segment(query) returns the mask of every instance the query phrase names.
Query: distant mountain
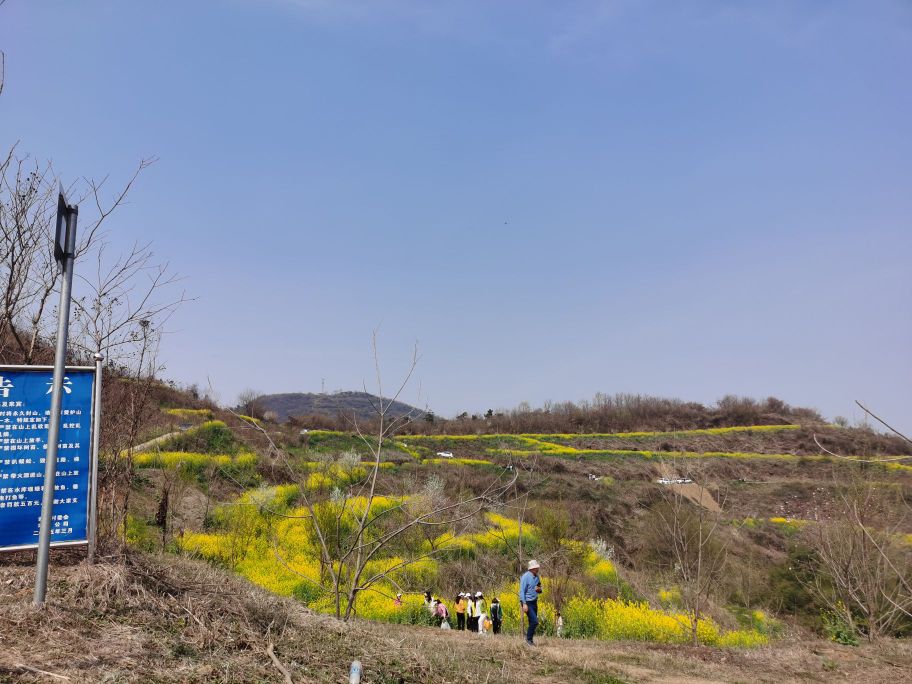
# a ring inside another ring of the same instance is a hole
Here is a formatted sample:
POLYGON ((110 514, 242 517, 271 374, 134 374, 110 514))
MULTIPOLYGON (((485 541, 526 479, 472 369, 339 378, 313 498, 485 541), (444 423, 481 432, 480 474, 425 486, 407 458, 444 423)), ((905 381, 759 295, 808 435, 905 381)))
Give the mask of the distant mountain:
MULTIPOLYGON (((289 393, 262 395, 257 399, 258 407, 263 411, 274 412, 281 423, 292 417, 311 415, 319 415, 335 417, 341 414, 350 417, 354 415, 358 420, 368 420, 377 416, 375 407, 380 399, 371 393, 347 391, 328 394, 312 393, 289 393)), ((393 418, 409 414, 421 416, 425 411, 401 402, 396 401, 389 407, 387 415, 393 418)), ((384 403, 390 401, 385 398, 384 403)))

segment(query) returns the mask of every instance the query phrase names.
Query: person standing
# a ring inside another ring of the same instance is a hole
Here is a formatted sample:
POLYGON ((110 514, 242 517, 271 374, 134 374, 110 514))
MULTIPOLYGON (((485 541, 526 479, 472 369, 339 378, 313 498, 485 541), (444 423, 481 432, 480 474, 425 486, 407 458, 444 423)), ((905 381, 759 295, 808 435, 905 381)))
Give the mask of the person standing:
POLYGON ((449 611, 443 602, 438 599, 436 605, 435 615, 439 621, 439 626, 446 629, 450 628, 448 619, 449 617, 449 611))
POLYGON ((528 624, 525 641, 528 646, 534 646, 533 640, 538 621, 537 615, 538 611, 537 601, 542 591, 541 581, 539 577, 540 565, 535 559, 529 561, 527 572, 520 577, 519 597, 523 612, 527 618, 528 624))
POLYGON ((467 596, 466 618, 467 624, 467 630, 470 632, 478 632, 478 615, 476 611, 476 603, 473 597, 469 593, 467 596))
POLYGON ((495 635, 500 633, 503 617, 503 610, 498 598, 494 596, 490 608, 490 616, 492 624, 492 630, 495 635))
POLYGON ((477 616, 478 624, 477 632, 484 633, 484 625, 486 618, 486 608, 483 593, 480 591, 475 593, 475 609, 474 614, 477 616))
POLYGON ((456 598, 454 604, 454 609, 456 613, 457 621, 457 630, 465 630, 466 624, 466 617, 465 613, 466 609, 466 600, 464 592, 460 592, 456 598))

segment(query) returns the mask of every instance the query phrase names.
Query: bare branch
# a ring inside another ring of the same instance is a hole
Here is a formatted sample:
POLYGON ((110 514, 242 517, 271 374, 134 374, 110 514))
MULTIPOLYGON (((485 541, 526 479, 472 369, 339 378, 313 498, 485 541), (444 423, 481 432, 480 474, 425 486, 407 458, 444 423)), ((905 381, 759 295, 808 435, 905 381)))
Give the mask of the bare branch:
POLYGON ((886 427, 895 434, 912 445, 912 439, 911 439, 887 423, 862 404, 859 400, 854 401, 863 411, 886 427))
POLYGON ((816 434, 814 434, 813 438, 818 447, 827 454, 833 457, 852 462, 867 463, 884 463, 912 459, 910 455, 894 457, 890 457, 879 459, 863 459, 855 457, 846 456, 838 454, 828 449, 822 445, 818 439, 816 434))

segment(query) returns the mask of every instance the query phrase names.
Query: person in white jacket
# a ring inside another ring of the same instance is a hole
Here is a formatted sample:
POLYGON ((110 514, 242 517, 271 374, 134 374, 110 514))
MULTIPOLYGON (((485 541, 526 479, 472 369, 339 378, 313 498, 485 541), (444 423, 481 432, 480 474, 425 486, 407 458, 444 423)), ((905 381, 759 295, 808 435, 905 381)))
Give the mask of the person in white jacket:
POLYGON ((485 633, 484 623, 487 618, 487 612, 483 594, 481 591, 475 593, 475 615, 477 615, 478 621, 478 633, 485 633))
POLYGON ((478 614, 476 611, 476 600, 471 596, 467 596, 466 618, 467 624, 467 631, 472 632, 478 632, 478 614))

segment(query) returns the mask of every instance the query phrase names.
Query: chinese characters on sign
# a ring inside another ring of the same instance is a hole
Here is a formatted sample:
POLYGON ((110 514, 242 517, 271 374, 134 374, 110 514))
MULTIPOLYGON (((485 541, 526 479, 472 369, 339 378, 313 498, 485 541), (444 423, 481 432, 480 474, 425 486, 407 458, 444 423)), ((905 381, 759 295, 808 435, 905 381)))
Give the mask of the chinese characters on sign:
MULTIPOLYGON (((51 368, 20 368, 0 367, 0 550, 35 546, 38 540, 51 400, 48 388, 54 374, 51 368)), ((92 439, 92 407, 94 369, 67 369, 62 403, 51 536, 51 544, 86 542, 87 531, 92 439)))

